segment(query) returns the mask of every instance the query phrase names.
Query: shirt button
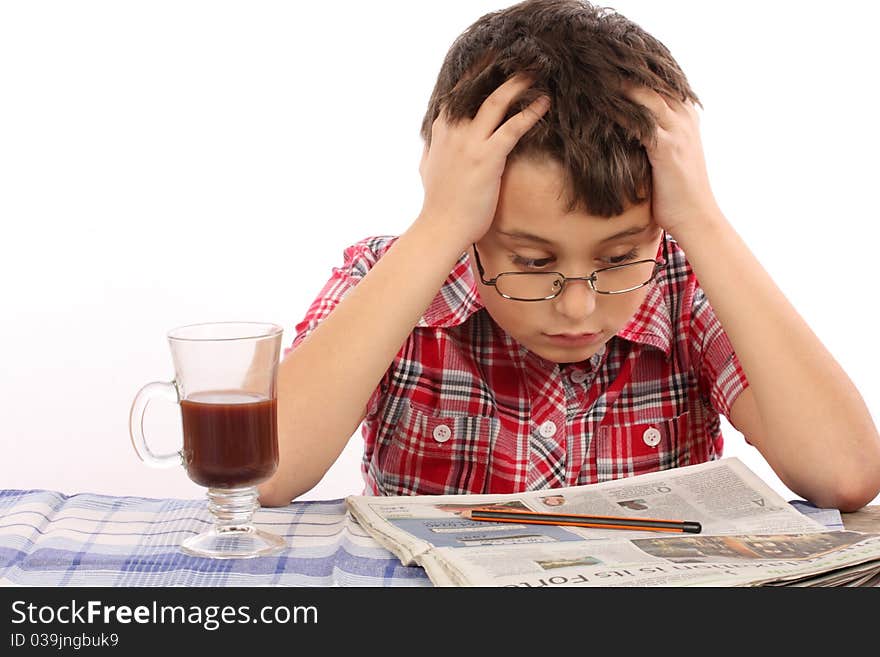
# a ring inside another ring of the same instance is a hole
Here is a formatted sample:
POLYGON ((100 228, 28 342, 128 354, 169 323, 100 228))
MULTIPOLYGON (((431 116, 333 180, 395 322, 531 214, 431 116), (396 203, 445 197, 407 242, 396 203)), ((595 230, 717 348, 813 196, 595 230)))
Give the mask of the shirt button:
POLYGON ((539 432, 542 437, 547 438, 554 436, 557 430, 556 424, 553 422, 548 420, 541 425, 539 429, 539 432))
POLYGON ((576 384, 584 383, 587 379, 588 375, 585 371, 581 370, 574 370, 571 374, 571 381, 576 384))
POLYGON ((646 445, 650 447, 656 447, 659 443, 661 439, 661 433, 655 428, 651 427, 643 433, 643 440, 646 445))
POLYGON ((433 437, 437 443, 443 443, 447 441, 451 438, 452 433, 449 427, 444 424, 440 424, 434 428, 433 433, 433 437))

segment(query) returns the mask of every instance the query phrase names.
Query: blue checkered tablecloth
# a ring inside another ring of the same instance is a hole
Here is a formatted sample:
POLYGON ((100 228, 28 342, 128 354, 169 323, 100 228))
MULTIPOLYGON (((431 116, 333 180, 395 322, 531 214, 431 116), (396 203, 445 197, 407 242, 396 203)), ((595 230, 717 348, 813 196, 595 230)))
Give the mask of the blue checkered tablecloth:
POLYGON ((347 514, 344 500, 298 501, 286 507, 260 509, 255 516, 255 525, 284 537, 289 547, 284 553, 270 557, 221 560, 193 557, 179 551, 182 541, 210 526, 211 520, 206 500, 120 497, 86 493, 69 495, 47 490, 0 490, 0 586, 432 586, 423 569, 403 566, 393 554, 379 544, 347 514))

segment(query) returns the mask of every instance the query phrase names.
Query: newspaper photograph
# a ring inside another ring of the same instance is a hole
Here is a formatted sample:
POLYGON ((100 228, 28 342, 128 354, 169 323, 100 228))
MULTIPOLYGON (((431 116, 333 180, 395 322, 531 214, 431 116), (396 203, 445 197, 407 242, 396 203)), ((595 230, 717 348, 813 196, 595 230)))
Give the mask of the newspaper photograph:
POLYGON ((436 586, 670 586, 851 585, 872 580, 880 569, 880 535, 841 530, 839 523, 830 528, 789 504, 734 456, 712 462, 591 485, 502 495, 403 496, 391 497, 349 496, 346 500, 350 512, 359 523, 406 565, 420 565, 436 586), (700 522, 703 530, 698 534, 471 520, 473 509, 529 511, 640 519, 649 518, 700 522))

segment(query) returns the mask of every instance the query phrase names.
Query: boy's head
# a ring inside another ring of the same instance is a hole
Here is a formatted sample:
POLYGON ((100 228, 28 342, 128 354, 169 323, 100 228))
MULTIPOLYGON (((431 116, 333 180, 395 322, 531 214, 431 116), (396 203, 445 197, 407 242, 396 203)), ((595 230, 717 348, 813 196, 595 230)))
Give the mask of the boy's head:
POLYGON ((443 62, 420 129, 423 140, 430 147, 432 125, 443 106, 451 123, 474 117, 485 99, 511 75, 525 70, 536 76, 536 83, 510 107, 505 120, 529 106, 540 94, 550 96, 552 106, 542 119, 521 138, 509 157, 509 161, 525 157, 554 160, 562 165, 566 206, 570 211, 582 210, 599 217, 617 217, 628 205, 641 203, 650 199, 651 179, 650 162, 637 136, 653 137, 657 126, 650 112, 620 93, 623 80, 646 86, 667 97, 700 102, 666 47, 633 22, 605 7, 596 7, 581 0, 528 0, 479 18, 454 41, 443 62))
MULTIPOLYGON (((609 266, 657 257, 662 233, 650 214, 651 166, 641 140, 653 140, 657 127, 650 112, 621 93, 623 81, 645 86, 669 98, 701 104, 666 47, 634 23, 607 8, 595 7, 581 0, 528 0, 481 17, 455 40, 442 65, 420 132, 429 149, 432 125, 444 106, 450 123, 473 118, 486 98, 503 82, 518 71, 532 72, 537 82, 509 107, 505 121, 543 94, 551 98, 550 110, 522 137, 509 156, 494 223, 477 245, 487 281, 505 272, 556 271, 570 277, 582 277, 609 266), (642 233, 615 240, 607 239, 625 229, 645 227, 642 233), (514 237, 511 233, 527 233, 542 240, 514 237)), ((489 313, 506 332, 532 351, 553 362, 578 362, 589 357, 631 320, 651 286, 618 295, 597 295, 584 281, 570 282, 555 299, 530 303, 505 299, 481 282, 478 290, 489 313), (552 335, 597 333, 595 340, 567 341, 552 335)), ((471 253, 475 277, 481 280, 471 253)))

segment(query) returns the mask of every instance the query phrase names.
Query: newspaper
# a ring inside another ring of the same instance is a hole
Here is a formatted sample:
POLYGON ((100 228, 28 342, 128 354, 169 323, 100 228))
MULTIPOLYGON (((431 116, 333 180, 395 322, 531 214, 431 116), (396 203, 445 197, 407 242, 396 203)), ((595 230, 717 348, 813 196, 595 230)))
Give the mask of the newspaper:
POLYGON ((407 565, 420 565, 436 586, 502 586, 535 587, 594 586, 852 586, 878 582, 880 575, 880 535, 830 528, 794 508, 734 456, 720 460, 591 485, 507 494, 424 496, 348 496, 345 501, 352 515, 372 536, 407 565), (703 526, 700 534, 475 521, 466 516, 475 507, 528 510, 545 512, 697 521, 703 526))

